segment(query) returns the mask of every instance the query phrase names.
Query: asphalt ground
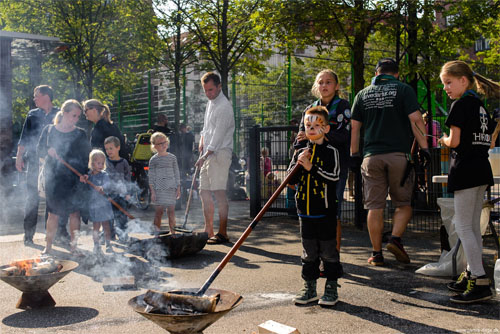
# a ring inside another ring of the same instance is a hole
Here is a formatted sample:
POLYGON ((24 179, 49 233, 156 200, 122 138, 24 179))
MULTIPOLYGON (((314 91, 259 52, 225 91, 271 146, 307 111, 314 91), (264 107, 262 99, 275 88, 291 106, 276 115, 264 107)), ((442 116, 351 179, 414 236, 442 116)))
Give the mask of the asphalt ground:
MULTIPOLYGON (((368 233, 348 225, 343 227, 341 258, 346 274, 339 281, 339 302, 335 306, 326 308, 318 305, 295 306, 291 300, 302 285, 300 259, 301 247, 297 220, 287 217, 275 217, 263 219, 212 284, 212 288, 228 290, 243 295, 243 303, 206 329, 203 333, 258 333, 258 325, 270 319, 296 328, 302 333, 500 333, 500 310, 498 298, 476 305, 459 305, 449 302, 450 293, 445 286, 449 279, 415 274, 416 269, 439 258, 439 235, 426 233, 406 233, 403 240, 412 261, 409 265, 399 264, 389 252, 385 252, 386 267, 374 267, 366 263, 370 253, 370 244, 368 233)), ((52 308, 29 310, 20 310, 15 307, 22 292, 0 281, 0 333, 104 333, 108 334, 167 333, 163 329, 132 310, 126 303, 130 299, 150 289, 200 288, 233 244, 209 245, 195 255, 167 261, 160 249, 152 247, 147 253, 134 251, 125 245, 114 243, 116 253, 99 262, 92 253, 91 227, 83 224, 79 246, 87 256, 75 260, 81 265, 48 290, 58 304, 52 308), (105 291, 102 283, 103 277, 134 275, 137 286, 137 290, 105 291)), ((38 226, 34 247, 25 247, 22 241, 22 208, 13 202, 11 215, 0 222, 0 265, 19 259, 30 258, 39 254, 44 246, 43 222, 38 226)), ((229 236, 232 242, 236 241, 250 223, 248 202, 230 202, 229 236)), ((187 228, 202 229, 203 222, 199 200, 193 203, 187 228)), ((153 208, 146 211, 131 210, 145 226, 152 224, 153 208)), ((494 260, 493 246, 486 241, 485 263, 491 276, 494 260)), ((56 254, 60 259, 72 259, 66 247, 55 246, 56 254)), ((133 238, 150 238, 149 233, 132 233, 133 238)), ((184 211, 176 211, 178 225, 182 223, 184 211)), ((322 293, 325 279, 319 279, 317 292, 322 293)), ((43 221, 41 206, 39 222, 43 221)))

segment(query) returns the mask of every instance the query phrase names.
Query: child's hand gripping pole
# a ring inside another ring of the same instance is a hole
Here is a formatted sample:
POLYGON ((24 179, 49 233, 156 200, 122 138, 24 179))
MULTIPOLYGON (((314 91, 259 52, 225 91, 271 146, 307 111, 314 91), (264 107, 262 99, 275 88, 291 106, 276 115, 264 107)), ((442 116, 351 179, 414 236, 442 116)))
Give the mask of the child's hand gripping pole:
MULTIPOLYGON (((107 198, 107 200, 111 202, 114 206, 122 212, 129 218, 133 220, 135 217, 133 216, 124 209, 116 202, 111 198, 105 194, 103 190, 98 187, 91 182, 87 180, 86 178, 85 183, 89 184, 92 188, 107 198)), ((77 175, 77 176, 82 177, 83 175, 65 161, 61 158, 58 156, 56 156, 56 159, 60 162, 77 175)))

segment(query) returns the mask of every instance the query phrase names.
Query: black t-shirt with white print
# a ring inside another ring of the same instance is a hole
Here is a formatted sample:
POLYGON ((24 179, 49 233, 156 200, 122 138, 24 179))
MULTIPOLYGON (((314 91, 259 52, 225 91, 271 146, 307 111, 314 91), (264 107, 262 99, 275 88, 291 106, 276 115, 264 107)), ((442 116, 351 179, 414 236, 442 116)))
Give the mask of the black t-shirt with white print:
POLYGON ((488 160, 488 151, 491 141, 491 135, 494 129, 494 125, 492 120, 476 93, 469 90, 459 99, 452 104, 446 123, 448 127, 455 126, 460 128, 460 141, 459 145, 451 150, 450 159, 450 165, 448 181, 448 192, 476 187, 482 185, 493 185, 493 176, 490 164, 488 160))

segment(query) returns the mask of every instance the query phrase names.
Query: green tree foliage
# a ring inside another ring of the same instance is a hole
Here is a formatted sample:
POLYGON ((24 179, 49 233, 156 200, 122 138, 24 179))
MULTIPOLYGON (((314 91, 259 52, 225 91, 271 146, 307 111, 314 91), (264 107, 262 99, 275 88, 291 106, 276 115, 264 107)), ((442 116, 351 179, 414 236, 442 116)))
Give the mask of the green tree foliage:
MULTIPOLYGON (((270 60, 266 68, 258 73, 237 76, 237 80, 239 89, 238 94, 246 97, 246 105, 240 110, 245 114, 253 118, 254 122, 266 126, 280 124, 287 124, 287 64, 284 60, 271 61, 276 58, 287 59, 284 55, 275 54, 270 60)), ((308 58, 307 56, 292 56, 292 89, 293 93, 292 104, 292 118, 300 119, 304 109, 316 99, 310 92, 318 71, 329 68, 338 74, 342 98, 349 98, 349 88, 347 84, 351 74, 347 47, 343 51, 339 50, 332 52, 324 52, 321 57, 308 58), (343 57, 346 52, 348 57, 343 57)))
POLYGON ((364 70, 365 46, 369 37, 380 22, 389 17, 392 6, 390 2, 358 0, 347 1, 315 0, 295 0, 289 1, 281 0, 279 1, 266 2, 266 7, 260 14, 265 17, 267 24, 260 27, 262 32, 280 48, 285 48, 291 51, 296 47, 315 46, 320 54, 334 48, 339 45, 343 45, 349 49, 353 64, 353 74, 354 88, 356 92, 363 88, 365 84, 364 77, 364 70))
POLYGON ((255 28, 254 16, 262 0, 192 0, 190 10, 184 10, 191 32, 195 35, 200 45, 200 60, 207 60, 212 64, 207 68, 213 71, 214 67, 220 73, 223 93, 228 97, 228 78, 231 70, 240 70, 245 71, 257 67, 262 59, 262 54, 255 28))
POLYGON ((175 100, 174 105, 175 129, 177 129, 180 121, 181 94, 182 84, 181 82, 183 69, 197 61, 196 54, 199 44, 192 33, 188 29, 186 22, 185 12, 189 11, 192 2, 188 0, 154 0, 152 1, 138 1, 134 4, 138 14, 147 13, 140 21, 140 24, 145 26, 144 32, 142 40, 145 47, 138 51, 148 55, 147 57, 153 59, 157 65, 162 66, 169 70, 175 87, 175 100), (152 6, 156 15, 152 16, 147 10, 152 6), (151 31, 157 32, 151 35, 151 31))
POLYGON ((60 49, 58 55, 65 66, 53 69, 67 74, 72 84, 72 97, 79 99, 98 97, 105 100, 111 100, 112 92, 118 86, 130 86, 134 77, 133 72, 144 70, 146 62, 141 54, 131 47, 140 45, 135 24, 136 15, 131 11, 132 0, 78 0, 70 1, 48 0, 22 0, 20 1, 2 1, 2 21, 5 25, 5 29, 38 34, 43 34, 58 37, 64 44, 60 49))

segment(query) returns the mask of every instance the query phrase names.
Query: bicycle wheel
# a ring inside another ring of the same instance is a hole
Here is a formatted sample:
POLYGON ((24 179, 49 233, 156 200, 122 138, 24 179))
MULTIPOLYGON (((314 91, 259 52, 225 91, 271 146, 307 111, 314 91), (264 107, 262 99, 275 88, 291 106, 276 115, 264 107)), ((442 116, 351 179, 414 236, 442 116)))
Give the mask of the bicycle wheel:
POLYGON ((150 191, 148 185, 147 187, 141 188, 138 189, 135 194, 136 204, 137 202, 137 207, 143 210, 147 210, 149 206, 151 201, 150 191))

